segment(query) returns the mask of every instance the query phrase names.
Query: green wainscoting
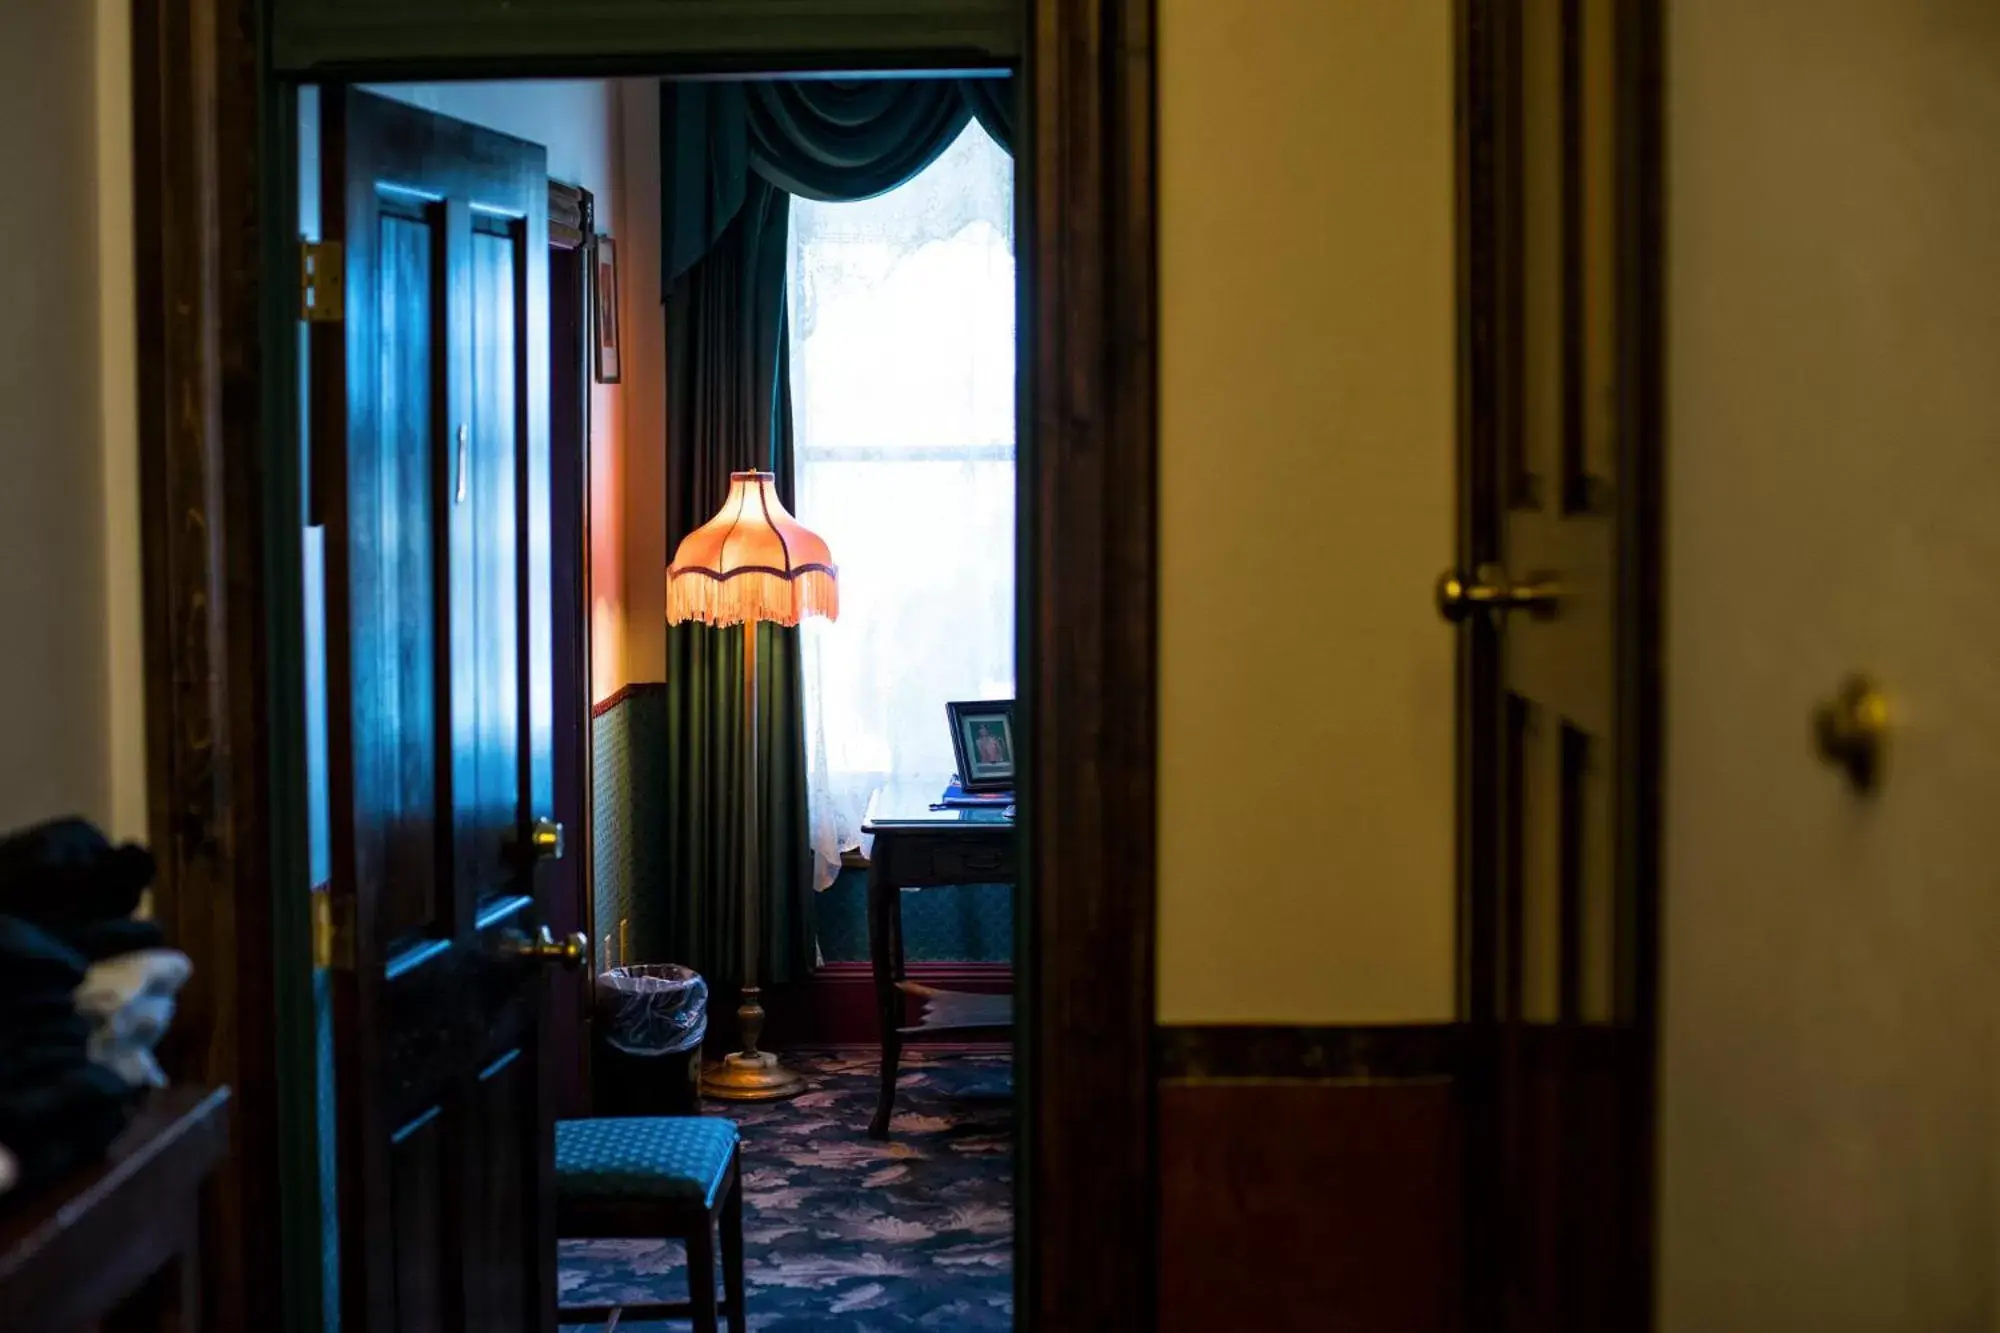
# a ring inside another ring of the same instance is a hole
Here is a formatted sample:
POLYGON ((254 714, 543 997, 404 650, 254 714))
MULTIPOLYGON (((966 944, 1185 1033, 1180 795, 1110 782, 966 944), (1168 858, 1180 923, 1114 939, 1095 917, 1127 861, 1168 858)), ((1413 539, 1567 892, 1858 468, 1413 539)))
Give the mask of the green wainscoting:
POLYGON ((628 921, 630 957, 618 962, 675 961, 660 957, 666 915, 660 905, 665 883, 665 753, 666 697, 661 687, 628 687, 593 721, 593 868, 595 891, 593 938, 600 942, 600 962, 619 938, 620 921, 628 921))
MULTIPOLYGON (((1011 962, 1012 955, 1014 896, 1007 884, 945 886, 903 895, 902 910, 906 962, 1011 962)), ((866 962, 869 958, 866 913, 866 871, 849 868, 816 899, 815 926, 823 962, 866 962)))

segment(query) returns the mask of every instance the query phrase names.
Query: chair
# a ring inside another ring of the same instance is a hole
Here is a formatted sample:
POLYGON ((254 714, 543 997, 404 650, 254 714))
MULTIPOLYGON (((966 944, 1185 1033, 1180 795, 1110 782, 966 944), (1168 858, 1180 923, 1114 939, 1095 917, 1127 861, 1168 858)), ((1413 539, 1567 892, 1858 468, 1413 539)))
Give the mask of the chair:
POLYGON ((562 1307, 559 1322, 692 1318, 695 1333, 717 1333, 719 1312, 727 1315, 730 1333, 745 1333, 740 1141, 735 1124, 723 1118, 697 1117, 596 1118, 560 1121, 556 1126, 555 1207, 557 1236, 568 1239, 661 1237, 685 1242, 690 1300, 639 1305, 562 1307), (715 1279, 715 1236, 719 1224, 725 1297, 718 1306, 715 1279))

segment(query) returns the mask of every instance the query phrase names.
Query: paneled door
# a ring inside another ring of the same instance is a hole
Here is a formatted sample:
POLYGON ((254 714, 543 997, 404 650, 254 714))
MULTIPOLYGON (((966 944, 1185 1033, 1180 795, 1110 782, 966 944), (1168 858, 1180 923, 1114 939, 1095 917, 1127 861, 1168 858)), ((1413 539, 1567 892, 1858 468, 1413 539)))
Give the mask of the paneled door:
POLYGON ((1462 1006, 1470 1034, 1467 1086, 1468 1302, 1476 1328, 1594 1332, 1645 1328, 1649 1317, 1657 787, 1657 534, 1658 261, 1653 6, 1644 0, 1467 0, 1460 6, 1463 361, 1461 564, 1438 583, 1440 611, 1461 626, 1462 1006))
POLYGON ((313 347, 314 479, 327 536, 330 786, 342 1308, 349 1327, 375 1333, 546 1330, 554 1318, 554 1243, 548 1193, 552 1164, 550 1081, 543 1038, 552 964, 580 961, 580 939, 556 945, 543 927, 548 886, 536 868, 560 853, 560 829, 552 823, 548 441, 547 186, 543 148, 347 88, 328 88, 322 101, 324 230, 345 283, 341 320, 317 325, 313 347))

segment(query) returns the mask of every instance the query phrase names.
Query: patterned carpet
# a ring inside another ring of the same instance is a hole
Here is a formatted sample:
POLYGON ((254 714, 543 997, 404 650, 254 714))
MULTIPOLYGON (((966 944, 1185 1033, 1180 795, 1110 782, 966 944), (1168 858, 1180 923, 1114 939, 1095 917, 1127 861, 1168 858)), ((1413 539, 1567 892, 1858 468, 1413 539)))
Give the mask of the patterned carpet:
MULTIPOLYGON (((787 1103, 707 1109, 736 1117, 744 1135, 746 1275, 750 1329, 768 1333, 893 1333, 900 1330, 990 1330, 1012 1328, 1011 1075, 1007 1056, 905 1054, 892 1139, 879 1143, 865 1135, 877 1088, 879 1058, 871 1051, 793 1056, 788 1061, 812 1083, 811 1091, 787 1103)), ((567 1241, 559 1254, 563 1302, 603 1304, 681 1298, 685 1293, 684 1259, 677 1241, 567 1241)), ((688 1328, 685 1322, 620 1323, 620 1333, 668 1333, 688 1328)))

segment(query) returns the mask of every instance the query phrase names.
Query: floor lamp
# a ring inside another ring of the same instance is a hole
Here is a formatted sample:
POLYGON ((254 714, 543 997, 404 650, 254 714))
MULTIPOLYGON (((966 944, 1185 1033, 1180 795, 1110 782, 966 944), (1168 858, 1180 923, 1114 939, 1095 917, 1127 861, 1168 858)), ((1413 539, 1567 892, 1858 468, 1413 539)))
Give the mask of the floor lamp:
POLYGON ((838 572, 825 541, 794 519, 777 497, 772 472, 732 472, 729 495, 717 514, 681 542, 668 569, 667 618, 670 624, 696 621, 717 627, 743 625, 744 715, 743 745, 744 819, 743 875, 744 981, 738 1014, 743 1048, 703 1071, 702 1092, 719 1099, 746 1101, 781 1100, 805 1090, 800 1076, 758 1046, 765 1019, 758 982, 761 946, 760 806, 758 748, 757 624, 764 621, 795 627, 805 616, 839 617, 838 572))

